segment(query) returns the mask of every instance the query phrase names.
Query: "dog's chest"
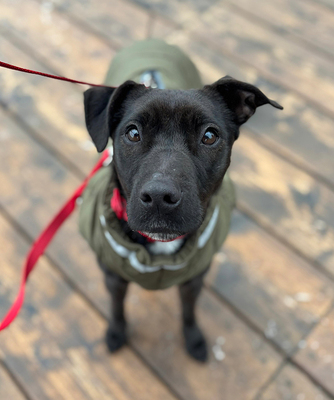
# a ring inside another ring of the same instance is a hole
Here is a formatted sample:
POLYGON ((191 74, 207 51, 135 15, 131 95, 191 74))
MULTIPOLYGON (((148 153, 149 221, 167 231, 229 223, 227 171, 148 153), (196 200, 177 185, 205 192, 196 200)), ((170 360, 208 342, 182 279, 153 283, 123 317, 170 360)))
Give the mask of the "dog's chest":
POLYGON ((184 242, 184 239, 176 239, 176 240, 169 242, 161 242, 157 241, 152 243, 147 244, 147 249, 151 254, 156 255, 169 255, 174 254, 180 249, 184 242))

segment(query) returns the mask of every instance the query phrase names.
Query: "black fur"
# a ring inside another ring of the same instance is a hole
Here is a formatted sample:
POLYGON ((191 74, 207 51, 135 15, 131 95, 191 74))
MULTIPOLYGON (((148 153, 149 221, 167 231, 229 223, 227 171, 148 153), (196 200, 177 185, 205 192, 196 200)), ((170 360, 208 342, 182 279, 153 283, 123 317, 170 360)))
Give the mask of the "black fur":
MULTIPOLYGON (((127 81, 117 89, 107 88, 92 88, 85 92, 85 114, 88 131, 99 152, 106 147, 109 137, 113 137, 114 155, 113 163, 123 196, 127 199, 128 222, 123 228, 136 241, 136 231, 144 232, 162 239, 171 239, 194 232, 199 228, 204 219, 210 199, 220 185, 229 166, 232 146, 239 134, 239 127, 253 115, 257 107, 266 104, 282 109, 280 105, 269 99, 257 87, 226 76, 213 84, 205 86, 202 90, 168 90, 150 89, 131 81, 127 81), (202 138, 207 131, 212 132, 217 141, 210 145, 203 143, 202 138), (140 141, 130 141, 128 132, 135 128, 139 135, 140 141)), ((181 286, 180 291, 183 310, 183 330, 188 352, 197 360, 204 361, 207 357, 205 340, 196 323, 194 309, 196 300, 202 287, 203 275, 181 286)), ((113 312, 107 335, 107 343, 110 350, 115 351, 126 342, 125 323, 123 305, 127 284, 123 279, 105 270, 107 286, 113 298, 113 312)))

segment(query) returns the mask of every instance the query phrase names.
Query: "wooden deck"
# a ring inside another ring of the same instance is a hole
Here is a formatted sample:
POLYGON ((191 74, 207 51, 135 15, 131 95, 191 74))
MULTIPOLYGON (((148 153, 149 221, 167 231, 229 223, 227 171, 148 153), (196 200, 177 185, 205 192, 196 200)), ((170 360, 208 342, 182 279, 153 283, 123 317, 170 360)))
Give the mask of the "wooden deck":
MULTIPOLYGON (((198 314, 210 345, 210 362, 204 366, 191 361, 184 352, 180 332, 178 299, 175 288, 152 294, 132 285, 127 303, 131 343, 115 355, 108 354, 103 339, 108 313, 108 297, 93 255, 78 233, 75 214, 62 228, 29 281, 24 308, 13 325, 0 334, 0 400, 85 399, 136 400, 334 400, 334 111, 334 0, 329 0, 169 0, 61 0, 49 1, 27 0, 2 0, 0 4, 0 59, 17 65, 98 83, 103 81, 109 62, 117 50, 135 40, 151 36, 163 38, 182 47, 195 61, 207 83, 227 74, 255 84, 285 107, 284 113, 264 106, 245 127, 234 149, 231 173, 238 189, 238 204, 233 219, 232 230, 224 247, 216 257, 199 303, 198 314), (219 362, 211 349, 218 341, 226 357, 219 362)), ((23 260, 33 240, 91 168, 97 158, 84 126, 82 95, 83 87, 1 69, 0 74, 0 231, 1 242, 0 317, 4 314, 16 295, 23 260)))

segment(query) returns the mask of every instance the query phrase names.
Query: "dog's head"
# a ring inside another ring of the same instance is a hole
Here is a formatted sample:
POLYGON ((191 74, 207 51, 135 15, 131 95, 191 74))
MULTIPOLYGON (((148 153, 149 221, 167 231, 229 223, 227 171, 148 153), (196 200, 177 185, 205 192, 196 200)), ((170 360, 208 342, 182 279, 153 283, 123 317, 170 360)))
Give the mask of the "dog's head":
POLYGON ((116 89, 106 87, 88 89, 84 95, 86 124, 89 133, 99 152, 106 147, 109 137, 113 138, 115 170, 127 201, 128 222, 131 229, 145 233, 150 237, 157 240, 172 240, 177 237, 197 230, 203 221, 210 198, 220 185, 230 162, 232 145, 239 135, 239 127, 253 115, 257 107, 267 104, 283 109, 278 103, 269 99, 256 87, 227 76, 200 90, 169 90, 151 89, 131 81, 126 82, 116 89))

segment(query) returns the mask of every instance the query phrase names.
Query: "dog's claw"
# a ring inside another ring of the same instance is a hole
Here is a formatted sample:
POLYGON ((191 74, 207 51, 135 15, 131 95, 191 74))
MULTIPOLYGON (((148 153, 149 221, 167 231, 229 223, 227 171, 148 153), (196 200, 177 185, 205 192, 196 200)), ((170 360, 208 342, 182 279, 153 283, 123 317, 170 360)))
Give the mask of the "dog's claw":
POLYGON ((108 349, 111 353, 115 352, 126 344, 127 340, 126 334, 124 326, 109 326, 109 327, 106 333, 106 342, 108 349))
POLYGON ((199 327, 196 324, 191 326, 184 326, 183 330, 185 341, 187 351, 190 355, 192 357, 198 361, 203 362, 207 361, 208 355, 206 341, 199 327))

